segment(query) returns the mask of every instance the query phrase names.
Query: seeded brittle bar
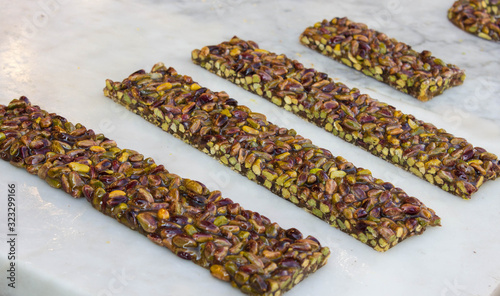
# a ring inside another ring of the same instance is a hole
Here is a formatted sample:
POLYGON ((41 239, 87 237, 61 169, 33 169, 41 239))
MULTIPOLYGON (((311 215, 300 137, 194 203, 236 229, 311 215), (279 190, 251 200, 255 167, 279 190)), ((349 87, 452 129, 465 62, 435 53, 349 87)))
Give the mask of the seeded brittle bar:
POLYGON ((416 198, 408 196, 404 191, 372 176, 370 171, 355 166, 341 157, 335 157, 327 150, 316 146, 292 130, 279 127, 269 122, 263 114, 256 113, 236 101, 223 92, 213 92, 195 83, 191 77, 180 75, 172 68, 167 68, 159 62, 149 74, 142 70, 136 72, 121 82, 106 81, 105 95, 170 133, 243 175, 354 237, 378 251, 385 251, 406 238, 423 232, 427 226, 439 225, 440 220, 435 213, 416 198))
POLYGON ((210 71, 296 114, 339 137, 409 171, 446 191, 466 199, 470 198, 485 181, 497 178, 500 174, 500 165, 497 156, 479 147, 475 147, 462 138, 456 137, 433 125, 417 119, 412 115, 403 113, 392 106, 374 99, 355 88, 351 89, 341 83, 335 82, 324 73, 319 72, 283 55, 278 55, 259 48, 255 42, 242 40, 236 37, 228 41, 215 46, 209 46, 192 52, 193 61, 210 71))
POLYGON ((161 165, 133 150, 118 148, 115 142, 79 124, 75 125, 59 115, 47 112, 32 104, 23 96, 20 100, 14 100, 7 106, 0 105, 0 157, 17 167, 23 168, 43 179, 53 187, 61 189, 76 198, 85 197, 95 209, 142 233, 155 243, 169 249, 180 257, 208 269, 214 277, 229 282, 246 294, 277 296, 290 289, 326 263, 330 252, 313 237, 304 237, 296 228, 284 229, 258 213, 243 209, 239 204, 221 196, 220 191, 211 191, 199 182, 182 178, 169 172, 161 165))
POLYGON ((324 20, 306 29, 299 38, 302 44, 378 80, 383 82, 422 101, 427 101, 451 87, 461 85, 465 77, 464 71, 451 64, 446 64, 440 59, 435 58, 429 51, 417 52, 408 45, 391 38, 383 33, 370 29, 365 24, 353 22, 346 18, 333 18, 330 22, 324 20))
POLYGON ((448 18, 454 25, 467 32, 476 35, 481 38, 496 41, 500 41, 500 0, 459 0, 454 2, 453 6, 448 10, 448 18))

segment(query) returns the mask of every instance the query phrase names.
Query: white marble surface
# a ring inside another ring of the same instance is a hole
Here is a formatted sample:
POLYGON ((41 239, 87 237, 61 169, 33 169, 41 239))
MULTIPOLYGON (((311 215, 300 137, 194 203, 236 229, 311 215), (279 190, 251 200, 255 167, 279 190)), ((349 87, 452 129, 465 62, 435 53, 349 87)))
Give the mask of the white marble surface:
MULTIPOLYGON (((0 0, 0 103, 5 104, 21 95, 27 95, 32 102, 83 124, 116 140, 120 146, 135 149, 163 164, 172 172, 201 181, 250 209, 260 212, 285 227, 297 226, 303 233, 313 235, 333 251, 327 265, 293 289, 286 295, 439 295, 454 296, 499 295, 500 275, 500 224, 499 181, 487 182, 470 201, 461 200, 317 128, 191 63, 190 54, 192 49, 221 42, 235 35, 258 42, 263 48, 287 54, 377 98, 460 136, 499 155, 500 123, 499 76, 500 44, 486 41, 460 31, 446 20, 446 11, 453 1, 422 0, 344 1, 231 1, 227 0, 145 1, 12 1, 0 0), (243 104, 266 114, 271 121, 294 128, 317 144, 362 166, 371 169, 374 175, 392 182, 423 201, 442 217, 443 227, 430 229, 420 237, 409 239, 388 252, 380 254, 255 184, 113 103, 102 95, 105 78, 118 80, 141 68, 149 69, 160 60, 214 90, 224 90, 243 104), (298 37, 305 27, 323 19, 344 16, 363 22, 420 50, 427 49, 446 62, 454 63, 466 70, 467 78, 463 86, 449 90, 427 103, 423 103, 307 49, 298 42, 298 37)), ((4 162, 0 162, 0 295, 237 295, 239 291, 211 277, 208 271, 181 259, 93 209, 83 200, 74 200, 31 175, 4 162), (6 214, 7 185, 14 182, 18 185, 17 200, 17 289, 6 288, 7 249, 6 238, 6 214)))

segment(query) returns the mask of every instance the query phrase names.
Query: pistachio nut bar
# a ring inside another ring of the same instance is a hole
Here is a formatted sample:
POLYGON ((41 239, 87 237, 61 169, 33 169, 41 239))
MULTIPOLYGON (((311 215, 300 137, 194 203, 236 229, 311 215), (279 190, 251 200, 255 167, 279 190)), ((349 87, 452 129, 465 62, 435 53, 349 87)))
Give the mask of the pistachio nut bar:
POLYGON ((14 100, 7 106, 0 105, 0 157, 15 166, 22 168, 46 181, 50 186, 61 189, 75 198, 85 197, 94 208, 146 236, 153 242, 170 250, 180 257, 208 269, 214 277, 226 281, 246 294, 257 295, 281 295, 327 262, 330 251, 311 236, 304 237, 296 228, 284 229, 259 213, 243 209, 239 204, 221 196, 220 191, 210 191, 202 183, 172 174, 161 165, 133 150, 118 148, 115 142, 79 124, 74 124, 59 115, 42 110, 23 97, 18 100, 14 100))
POLYGON ((370 171, 355 166, 343 158, 333 156, 330 151, 316 146, 292 130, 280 127, 268 121, 264 115, 254 112, 231 98, 224 92, 212 92, 193 81, 191 77, 180 75, 172 68, 167 68, 160 63, 155 65, 149 74, 142 70, 136 72, 121 82, 106 81, 105 95, 154 124, 214 158, 244 176, 347 233, 378 251, 385 251, 406 238, 423 232, 427 226, 439 225, 440 218, 416 198, 408 196, 403 190, 372 176, 370 171))
POLYGON ((385 34, 368 28, 365 24, 353 22, 346 18, 334 18, 330 21, 324 20, 306 29, 299 37, 302 44, 361 72, 368 76, 372 77, 416 98, 421 101, 427 101, 440 94, 448 88, 462 84, 465 77, 464 71, 451 64, 446 64, 440 59, 433 57, 429 51, 425 50, 420 53, 414 50, 408 45, 389 37, 385 34))
POLYGON ((255 42, 242 40, 236 37, 228 41, 215 46, 209 46, 192 52, 193 61, 208 70, 296 114, 339 137, 378 156, 455 195, 468 199, 485 181, 497 178, 500 174, 500 165, 497 156, 479 147, 475 147, 462 138, 456 137, 442 129, 417 119, 412 115, 403 113, 392 106, 374 99, 355 88, 351 89, 339 82, 335 82, 324 73, 319 72, 287 57, 283 54, 279 55, 259 48, 255 42))
POLYGON ((461 0, 454 2, 453 6, 448 11, 448 18, 451 22, 462 30, 488 40, 500 41, 500 0, 461 0))

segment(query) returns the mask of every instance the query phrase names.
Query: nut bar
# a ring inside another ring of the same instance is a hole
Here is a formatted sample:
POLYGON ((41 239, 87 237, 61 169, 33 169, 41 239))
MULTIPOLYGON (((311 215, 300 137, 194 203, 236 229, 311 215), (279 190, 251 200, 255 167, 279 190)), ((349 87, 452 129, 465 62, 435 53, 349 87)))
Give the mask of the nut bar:
POLYGON ((500 166, 497 156, 479 147, 474 147, 464 139, 456 137, 433 125, 417 119, 412 115, 403 113, 392 106, 374 99, 355 88, 351 89, 341 83, 336 83, 324 73, 305 67, 298 61, 260 49, 255 42, 242 40, 236 37, 229 41, 215 46, 209 46, 192 52, 193 61, 208 70, 296 114, 341 138, 411 172, 446 191, 467 199, 486 181, 500 176, 500 166))
POLYGON ((500 41, 500 0, 460 0, 455 2, 448 12, 448 18, 451 22, 462 30, 488 40, 500 41))
POLYGON ((269 122, 263 114, 256 113, 231 98, 224 92, 213 92, 199 85, 188 76, 178 75, 174 68, 167 68, 160 63, 155 65, 150 73, 141 70, 134 73, 122 82, 106 81, 105 95, 170 133, 273 192, 379 251, 385 251, 407 237, 422 233, 428 225, 432 226, 439 225, 440 220, 434 212, 417 199, 409 196, 402 190, 373 177, 370 171, 355 166, 341 157, 335 157, 327 150, 316 146, 292 130, 281 128, 269 122))
POLYGON ((226 281, 246 294, 257 295, 281 295, 327 262, 330 251, 311 236, 305 237, 296 228, 284 229, 258 213, 243 209, 239 204, 221 196, 220 191, 211 191, 199 182, 182 178, 169 172, 161 165, 133 150, 118 148, 115 142, 79 124, 73 124, 61 116, 41 110, 38 106, 32 106, 26 97, 13 101, 7 106, 0 105, 0 157, 15 166, 22 168, 46 181, 50 186, 61 189, 75 198, 85 197, 95 209, 138 231, 160 246, 164 246, 180 257, 208 269, 214 277, 226 281))
POLYGON ((361 72, 368 76, 372 77, 416 98, 421 101, 427 101, 440 94, 448 88, 462 84, 465 77, 464 71, 451 64, 447 64, 431 55, 431 52, 425 50, 420 53, 412 49, 409 45, 390 38, 383 33, 368 28, 365 24, 353 22, 346 18, 333 18, 330 22, 324 20, 306 29, 299 38, 302 44, 361 72))

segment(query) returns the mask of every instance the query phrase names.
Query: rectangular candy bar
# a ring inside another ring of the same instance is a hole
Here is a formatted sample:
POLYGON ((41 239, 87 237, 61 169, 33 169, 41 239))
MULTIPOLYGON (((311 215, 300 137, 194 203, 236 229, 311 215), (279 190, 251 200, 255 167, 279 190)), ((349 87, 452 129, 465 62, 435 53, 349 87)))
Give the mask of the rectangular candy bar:
POLYGON ((440 94, 445 90, 451 87, 461 85, 466 77, 464 71, 451 64, 446 64, 440 59, 433 57, 430 52, 425 50, 420 53, 414 50, 408 45, 389 37, 383 33, 368 28, 365 24, 353 22, 346 18, 334 18, 329 23, 326 19, 308 28, 301 34, 300 39, 302 44, 378 80, 383 82, 422 101, 427 101, 440 94))
POLYGON ((422 233, 427 226, 439 225, 440 221, 434 212, 417 199, 409 196, 402 190, 373 177, 370 171, 355 166, 341 157, 335 157, 327 150, 316 146, 292 130, 276 126, 267 120, 265 115, 254 112, 222 92, 213 92, 199 85, 188 76, 178 75, 174 68, 167 68, 161 63, 155 65, 149 74, 140 69, 122 82, 106 81, 105 95, 137 114, 243 175, 354 237, 378 251, 385 251, 407 237, 422 233))
POLYGON ((42 110, 23 97, 18 100, 14 100, 7 106, 0 105, 0 157, 17 167, 26 169, 29 173, 37 175, 53 187, 61 189, 75 198, 85 197, 95 209, 142 233, 155 243, 167 248, 180 257, 208 269, 214 277, 229 282, 244 293, 254 295, 281 295, 326 263, 330 251, 311 236, 305 237, 296 228, 284 229, 258 213, 243 209, 239 204, 221 196, 220 191, 210 191, 200 182, 182 178, 169 172, 161 165, 133 150, 118 148, 115 142, 79 124, 75 125, 58 115, 42 110))
POLYGON ((378 156, 455 195, 468 199, 485 181, 497 178, 500 174, 500 165, 497 156, 479 147, 475 147, 462 138, 456 137, 442 129, 417 119, 412 115, 403 113, 392 106, 374 99, 355 88, 351 89, 341 83, 335 82, 324 73, 319 72, 283 55, 278 55, 259 48, 255 42, 242 40, 235 37, 228 42, 192 51, 193 61, 210 71, 294 113, 341 138, 378 156))
POLYGON ((456 0, 448 11, 448 19, 455 25, 466 32, 487 40, 500 41, 500 0, 456 0))

